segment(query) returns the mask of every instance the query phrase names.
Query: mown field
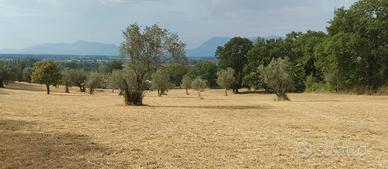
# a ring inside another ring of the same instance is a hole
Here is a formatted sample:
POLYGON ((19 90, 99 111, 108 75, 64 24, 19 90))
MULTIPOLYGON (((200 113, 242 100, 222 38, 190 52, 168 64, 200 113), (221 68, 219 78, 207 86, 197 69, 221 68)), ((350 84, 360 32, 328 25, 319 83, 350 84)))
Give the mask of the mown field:
POLYGON ((17 83, 0 90, 0 168, 353 168, 388 168, 388 96, 368 96, 325 94, 289 94, 291 102, 276 102, 271 94, 244 94, 225 97, 222 90, 208 90, 203 93, 204 100, 198 99, 196 93, 186 96, 184 90, 170 90, 167 96, 159 97, 153 92, 147 93, 145 100, 147 106, 137 107, 124 106, 123 99, 109 90, 101 91, 93 95, 79 93, 77 88, 71 88, 71 94, 64 94, 62 88, 54 89, 51 95, 45 95, 44 86, 17 83))

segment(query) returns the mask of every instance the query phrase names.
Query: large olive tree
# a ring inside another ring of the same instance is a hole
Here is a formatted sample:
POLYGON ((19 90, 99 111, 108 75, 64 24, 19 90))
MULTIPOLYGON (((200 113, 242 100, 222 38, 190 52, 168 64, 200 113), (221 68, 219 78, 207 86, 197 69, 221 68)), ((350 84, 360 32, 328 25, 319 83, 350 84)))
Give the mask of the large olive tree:
POLYGON ((47 94, 50 94, 50 85, 55 85, 60 83, 61 79, 61 73, 60 69, 57 64, 53 61, 41 61, 36 63, 35 63, 32 70, 32 81, 38 83, 45 84, 47 89, 47 94))
POLYGON ((283 59, 279 58, 277 59, 273 59, 270 64, 268 64, 265 68, 262 64, 259 68, 259 71, 261 75, 261 77, 268 87, 270 87, 274 92, 277 96, 279 101, 284 100, 288 101, 289 99, 286 93, 287 93, 288 88, 293 84, 292 76, 293 76, 291 68, 292 68, 288 58, 283 59))
POLYGON ((186 45, 181 41, 179 39, 178 35, 174 33, 170 33, 168 30, 161 28, 157 25, 147 26, 143 29, 137 24, 131 24, 123 33, 125 41, 121 45, 121 53, 124 58, 129 59, 124 71, 122 83, 120 86, 127 105, 143 105, 143 100, 144 92, 147 88, 147 80, 149 80, 153 72, 154 72, 163 65, 162 64, 173 60, 181 62, 187 61, 184 50, 186 45))

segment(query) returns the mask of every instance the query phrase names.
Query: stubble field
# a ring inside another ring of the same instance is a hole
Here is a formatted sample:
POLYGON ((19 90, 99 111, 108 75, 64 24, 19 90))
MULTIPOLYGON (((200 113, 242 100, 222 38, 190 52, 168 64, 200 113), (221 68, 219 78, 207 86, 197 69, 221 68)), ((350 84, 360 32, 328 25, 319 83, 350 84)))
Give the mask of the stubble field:
POLYGON ((271 94, 247 94, 224 96, 222 90, 208 90, 201 95, 205 98, 201 101, 193 90, 190 96, 185 95, 184 90, 170 90, 167 96, 159 97, 153 92, 148 92, 144 102, 148 106, 134 107, 124 106, 122 98, 108 90, 98 92, 94 95, 80 93, 73 87, 70 94, 64 94, 62 88, 54 89, 51 95, 45 95, 44 86, 17 83, 0 90, 0 168, 353 168, 388 168, 388 96, 368 96, 325 94, 289 94, 291 102, 276 102, 271 94))

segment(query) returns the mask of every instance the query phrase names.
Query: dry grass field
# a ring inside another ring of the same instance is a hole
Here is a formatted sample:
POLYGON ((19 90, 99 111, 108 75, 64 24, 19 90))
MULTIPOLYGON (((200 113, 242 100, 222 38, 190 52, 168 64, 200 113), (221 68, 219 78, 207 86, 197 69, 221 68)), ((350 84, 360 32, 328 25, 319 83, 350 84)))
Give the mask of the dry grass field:
POLYGON ((186 97, 184 90, 171 90, 168 96, 158 97, 156 93, 146 93, 145 102, 148 106, 136 107, 124 106, 122 98, 108 90, 91 95, 79 93, 77 88, 72 88, 71 94, 64 94, 62 88, 53 89, 52 95, 45 95, 44 86, 17 83, 0 90, 0 168, 352 168, 388 168, 388 96, 368 96, 325 94, 290 94, 291 102, 275 102, 272 94, 244 94, 225 97, 222 90, 209 90, 203 93, 204 100, 198 99, 196 93, 186 97))

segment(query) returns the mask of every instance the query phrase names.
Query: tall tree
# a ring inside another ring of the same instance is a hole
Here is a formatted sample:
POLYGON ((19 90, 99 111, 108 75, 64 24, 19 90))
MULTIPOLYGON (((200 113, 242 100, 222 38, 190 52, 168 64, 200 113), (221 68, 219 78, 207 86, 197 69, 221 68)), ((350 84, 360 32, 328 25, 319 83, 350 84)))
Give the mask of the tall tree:
POLYGON ((34 64, 32 72, 32 81, 38 83, 45 84, 47 89, 47 94, 50 94, 50 85, 55 85, 60 83, 61 77, 61 72, 57 64, 53 61, 41 61, 34 64))
POLYGON ((324 57, 326 53, 332 61, 336 61, 336 67, 340 70, 335 70, 343 81, 352 81, 356 80, 357 83, 369 90, 375 91, 379 87, 387 83, 388 75, 388 51, 387 47, 388 41, 388 33, 387 29, 388 25, 388 1, 384 0, 361 0, 353 4, 349 9, 341 8, 336 11, 335 15, 328 28, 328 33, 330 37, 321 47, 317 52, 324 53, 321 57, 324 57), (353 66, 359 64, 363 65, 362 71, 357 71, 357 73, 351 70, 353 68, 343 68, 353 66), (358 77, 362 77, 362 79, 355 79, 354 76, 358 77), (351 61, 348 63, 342 61, 351 61))
POLYGON ((123 32, 125 41, 121 44, 121 50, 122 56, 129 59, 127 64, 125 73, 129 73, 124 77, 129 77, 135 79, 124 78, 122 89, 126 105, 142 105, 144 93, 147 87, 146 80, 150 78, 151 74, 161 67, 162 64, 172 60, 179 62, 187 62, 184 51, 185 45, 179 38, 177 34, 171 33, 168 30, 160 28, 158 25, 146 26, 143 31, 137 24, 132 24, 123 32))
POLYGON ((230 67, 235 70, 235 74, 236 80, 232 87, 234 92, 238 94, 238 90, 242 87, 242 81, 244 74, 244 67, 246 66, 247 62, 247 55, 248 51, 252 48, 253 45, 251 41, 246 38, 237 37, 233 38, 227 43, 222 47, 218 47, 217 52, 216 50, 216 55, 219 60, 219 67, 222 69, 226 69, 230 67))

